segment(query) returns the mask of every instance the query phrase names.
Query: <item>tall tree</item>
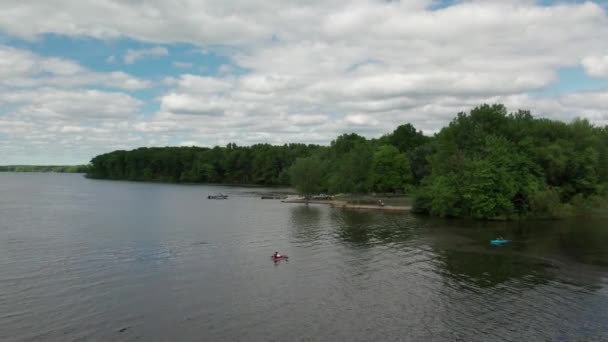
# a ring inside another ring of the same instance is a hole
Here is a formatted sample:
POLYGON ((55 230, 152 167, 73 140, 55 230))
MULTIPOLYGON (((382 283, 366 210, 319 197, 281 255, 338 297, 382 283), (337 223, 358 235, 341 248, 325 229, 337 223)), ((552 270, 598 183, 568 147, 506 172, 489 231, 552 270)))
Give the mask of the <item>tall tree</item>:
POLYGON ((299 193, 308 197, 313 194, 318 193, 322 188, 322 181, 324 173, 323 164, 319 158, 313 156, 313 157, 298 158, 289 169, 290 175, 291 183, 299 193))
POLYGON ((417 147, 422 145, 426 143, 428 139, 421 131, 417 131, 414 126, 409 123, 402 125, 398 126, 392 133, 387 136, 388 143, 398 148, 399 151, 404 152, 409 152, 417 147))
POLYGON ((395 147, 390 145, 379 146, 379 148, 374 154, 371 169, 371 176, 372 187, 375 191, 382 192, 387 192, 404 191, 412 178, 409 162, 406 156, 395 147))

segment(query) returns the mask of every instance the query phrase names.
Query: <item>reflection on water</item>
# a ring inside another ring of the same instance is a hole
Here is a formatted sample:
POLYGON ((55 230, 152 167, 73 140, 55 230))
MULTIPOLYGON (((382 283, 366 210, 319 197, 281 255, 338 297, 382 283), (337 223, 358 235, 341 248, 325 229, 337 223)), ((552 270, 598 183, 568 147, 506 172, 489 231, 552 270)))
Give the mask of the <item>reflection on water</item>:
POLYGON ((150 340, 260 340, 386 341, 399 340, 426 341, 600 341, 608 336, 608 233, 606 221, 472 222, 460 220, 440 220, 400 213, 344 210, 315 205, 295 205, 257 198, 250 188, 211 186, 187 186, 87 180, 76 175, 0 175, 0 341, 106 340, 111 341, 150 340), (290 256, 290 262, 274 264, 268 256, 277 250, 290 256), (231 193, 227 201, 210 201, 205 198, 208 193, 231 193), (504 246, 491 246, 488 242, 499 235, 513 241, 504 246))
POLYGON ((603 266, 608 266, 608 223, 604 222, 594 221, 581 225, 574 223, 570 225, 564 224, 560 227, 559 245, 561 253, 581 263, 603 266))
POLYGON ((388 254, 403 256, 415 260, 424 253, 422 261, 436 273, 449 278, 466 288, 493 288, 499 286, 511 286, 531 288, 540 285, 545 285, 557 280, 588 289, 602 289, 606 281, 593 266, 608 266, 608 230, 604 228, 604 222, 578 221, 488 222, 440 220, 408 215, 370 211, 328 210, 322 207, 309 205, 290 207, 291 220, 296 238, 308 241, 332 239, 349 247, 372 249, 380 247, 385 259, 388 254), (505 246, 492 246, 487 242, 497 236, 502 236, 513 241, 505 246), (580 268, 580 262, 590 269, 582 275, 577 273, 580 268))
POLYGON ((294 206, 289 208, 290 214, 290 221, 295 239, 301 242, 312 242, 320 240, 324 232, 324 227, 321 223, 321 210, 318 206, 303 205, 301 206, 294 206))
POLYGON ((370 212, 364 211, 335 210, 330 212, 330 219, 337 230, 336 234, 341 240, 361 247, 378 244, 385 244, 402 243, 412 238, 419 225, 411 216, 397 213, 370 212))
POLYGON ((551 278, 549 273, 544 272, 546 265, 520 255, 511 255, 500 253, 486 253, 452 250, 445 250, 440 252, 443 271, 444 276, 452 277, 459 282, 466 282, 481 288, 493 287, 511 282, 522 282, 530 286, 548 282, 551 278))

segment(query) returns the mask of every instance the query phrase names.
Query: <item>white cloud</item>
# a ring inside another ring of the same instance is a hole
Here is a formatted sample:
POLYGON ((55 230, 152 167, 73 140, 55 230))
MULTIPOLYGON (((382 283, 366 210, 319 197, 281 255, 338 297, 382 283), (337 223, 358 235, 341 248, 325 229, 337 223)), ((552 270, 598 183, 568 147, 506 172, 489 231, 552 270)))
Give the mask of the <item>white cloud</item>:
POLYGON ((12 109, 0 114, 0 140, 10 142, 11 147, 0 146, 3 157, 3 163, 39 163, 43 164, 66 163, 85 163, 93 156, 111 149, 133 148, 142 145, 146 145, 149 139, 135 133, 133 122, 139 121, 142 102, 123 93, 105 92, 94 90, 72 89, 40 88, 33 90, 14 90, 0 93, 0 106, 8 104, 12 109))
POLYGON ((178 146, 184 146, 188 147, 195 146, 204 146, 204 144, 202 144, 196 141, 188 140, 190 141, 184 141, 179 143, 178 146))
POLYGON ((591 56, 587 57, 582 60, 582 64, 587 74, 593 77, 600 78, 608 78, 608 54, 603 56, 591 56))
POLYGON ((292 114, 287 117, 288 121, 294 125, 303 126, 318 125, 326 123, 329 121, 329 117, 325 115, 296 114, 292 114))
POLYGON ((42 89, 7 92, 0 94, 0 104, 7 104, 20 105, 15 111, 20 117, 57 118, 78 120, 83 118, 92 119, 123 118, 137 112, 143 103, 127 94, 106 92, 95 90, 66 90, 51 88, 40 88, 42 89))
POLYGON ((146 88, 151 85, 149 81, 131 76, 121 71, 109 72, 97 72, 86 69, 77 63, 69 60, 51 57, 45 57, 37 55, 25 50, 0 45, 0 86, 13 87, 37 87, 44 86, 67 87, 75 87, 85 85, 100 85, 108 87, 130 90, 146 88))
POLYGON ((179 80, 174 80, 177 84, 177 90, 181 92, 192 93, 198 94, 199 93, 205 93, 210 94, 226 92, 234 87, 234 79, 230 78, 220 78, 200 76, 188 74, 185 74, 180 76, 179 80))
MULTIPOLYGON (((128 111, 120 113, 119 108, 100 107, 100 113, 109 118, 104 125, 127 121, 126 125, 116 129, 125 142, 144 145, 180 141, 212 145, 235 141, 241 144, 256 142, 284 143, 292 141, 326 143, 340 133, 355 131, 370 136, 378 136, 407 121, 430 134, 445 125, 456 113, 486 102, 504 102, 512 109, 524 108, 545 116, 568 121, 577 116, 584 116, 599 124, 606 124, 607 90, 542 97, 529 94, 557 82, 560 68, 582 67, 589 76, 608 78, 608 14, 597 2, 540 5, 534 0, 491 1, 485 0, 466 0, 438 10, 430 10, 434 0, 374 1, 370 0, 289 2, 279 1, 184 1, 178 6, 164 1, 154 0, 142 4, 102 1, 75 4, 67 0, 23 4, 17 0, 5 0, 0 3, 0 30, 11 35, 32 39, 42 32, 102 38, 124 37, 156 44, 171 43, 192 43, 200 51, 213 51, 230 58, 231 62, 218 67, 199 65, 187 72, 204 71, 218 76, 184 75, 164 78, 161 83, 168 89, 158 96, 159 110, 151 115, 137 116, 141 104, 121 98, 128 111)), ((0 59, 0 86, 9 89, 0 99, 19 98, 15 87, 77 88, 86 85, 102 85, 128 90, 148 86, 149 82, 120 72, 108 73, 93 72, 71 61, 46 58, 14 49, 0 59)), ((62 121, 64 125, 54 133, 87 135, 91 130, 74 118, 88 106, 57 104, 47 94, 43 102, 22 100, 11 127, 28 127, 27 115, 46 114, 62 121)), ((160 46, 151 49, 129 50, 123 58, 125 63, 133 63, 145 56, 168 55, 166 48, 160 46)), ((68 89, 94 102, 95 95, 83 93, 83 89, 68 89)), ((183 62, 172 61, 176 68, 191 67, 183 62)), ((33 141, 44 141, 45 131, 37 134, 33 141)))
POLYGON ((608 125, 608 95, 608 89, 606 90, 577 92, 546 98, 536 98, 528 95, 512 96, 501 101, 513 108, 525 108, 532 109, 534 113, 541 116, 564 121, 569 121, 577 117, 587 118, 592 122, 599 125, 608 125))
POLYGON ((126 54, 124 55, 123 60, 125 64, 132 64, 138 60, 146 56, 165 56, 169 54, 167 49, 163 47, 154 47, 154 48, 134 50, 135 49, 128 49, 126 54))
POLYGON ((161 110, 178 114, 207 115, 211 116, 222 115, 224 112, 226 105, 221 98, 203 98, 203 99, 185 94, 171 93, 163 96, 161 103, 161 110))
POLYGON ((348 114, 344 119, 347 123, 352 125, 359 126, 373 126, 378 124, 378 121, 373 117, 367 114, 348 114))
POLYGON ((113 55, 111 55, 107 57, 106 60, 107 63, 114 63, 116 61, 116 57, 113 55))

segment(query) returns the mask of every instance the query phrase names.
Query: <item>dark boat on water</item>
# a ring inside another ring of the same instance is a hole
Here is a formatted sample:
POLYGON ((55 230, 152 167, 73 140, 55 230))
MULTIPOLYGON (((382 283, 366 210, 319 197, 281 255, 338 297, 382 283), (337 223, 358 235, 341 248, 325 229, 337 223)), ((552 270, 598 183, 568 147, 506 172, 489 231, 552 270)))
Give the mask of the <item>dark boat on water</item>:
POLYGON ((229 196, 221 193, 214 195, 210 195, 206 197, 209 199, 227 199, 228 197, 229 196))

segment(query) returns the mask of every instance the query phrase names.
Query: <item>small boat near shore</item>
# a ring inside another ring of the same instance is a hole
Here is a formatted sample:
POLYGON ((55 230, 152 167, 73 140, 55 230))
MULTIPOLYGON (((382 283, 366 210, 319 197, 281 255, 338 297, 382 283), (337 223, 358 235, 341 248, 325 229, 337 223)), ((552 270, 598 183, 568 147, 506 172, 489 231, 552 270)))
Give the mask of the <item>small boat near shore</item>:
POLYGON ((214 195, 208 195, 207 198, 210 199, 216 199, 221 200, 229 198, 227 197, 229 196, 221 193, 214 195))

